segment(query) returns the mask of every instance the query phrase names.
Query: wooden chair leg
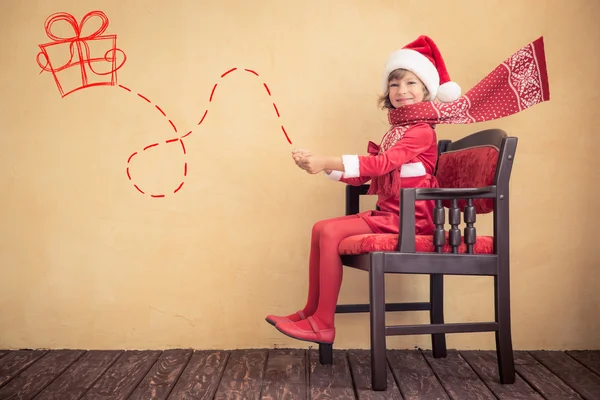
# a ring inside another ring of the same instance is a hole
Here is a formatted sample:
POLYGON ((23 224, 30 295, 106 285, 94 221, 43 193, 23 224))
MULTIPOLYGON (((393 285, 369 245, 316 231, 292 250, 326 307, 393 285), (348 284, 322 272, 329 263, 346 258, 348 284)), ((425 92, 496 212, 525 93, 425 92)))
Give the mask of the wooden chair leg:
POLYGON ((508 273, 500 273, 495 278, 495 305, 496 321, 498 324, 498 330, 495 335, 496 339, 496 345, 500 382, 503 384, 513 384, 515 381, 515 372, 514 359, 511 335, 510 302, 510 286, 508 273))
POLYGON ((373 391, 383 391, 387 390, 387 371, 386 348, 385 321, 384 261, 382 255, 372 254, 369 275, 370 311, 371 360, 372 386, 373 391))
POLYGON ((319 344, 319 360, 320 364, 327 365, 333 364, 333 353, 332 344, 319 344))
MULTIPOLYGON (((430 274, 430 301, 431 305, 430 318, 430 324, 444 324, 444 310, 443 301, 444 291, 443 274, 430 274)), ((432 344, 432 354, 434 358, 443 358, 447 356, 446 339, 444 333, 431 334, 432 344)))

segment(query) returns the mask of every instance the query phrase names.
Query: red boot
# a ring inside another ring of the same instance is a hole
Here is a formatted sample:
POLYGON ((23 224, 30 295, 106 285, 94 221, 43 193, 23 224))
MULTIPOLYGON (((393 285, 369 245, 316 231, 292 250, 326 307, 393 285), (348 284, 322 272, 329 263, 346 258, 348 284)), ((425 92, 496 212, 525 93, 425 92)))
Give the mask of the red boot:
POLYGON ((332 344, 335 337, 335 328, 325 329, 320 329, 312 316, 307 318, 307 320, 312 328, 310 331, 302 329, 296 322, 281 322, 275 325, 279 331, 292 338, 305 341, 314 342, 318 344, 332 344))
POLYGON ((290 316, 281 316, 269 315, 266 317, 266 321, 272 325, 275 326, 279 323, 284 323, 297 322, 297 321, 306 319, 304 313, 300 310, 290 316), (291 316, 294 319, 290 319, 291 316))

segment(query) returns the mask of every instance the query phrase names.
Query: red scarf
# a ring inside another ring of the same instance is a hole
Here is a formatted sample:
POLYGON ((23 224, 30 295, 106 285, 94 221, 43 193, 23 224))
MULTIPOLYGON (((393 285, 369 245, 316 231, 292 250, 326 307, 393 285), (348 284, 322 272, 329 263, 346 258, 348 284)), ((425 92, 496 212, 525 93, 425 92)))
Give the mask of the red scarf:
MULTIPOLYGON (((399 107, 388 112, 388 120, 393 130, 416 123, 441 124, 467 124, 498 119, 515 114, 542 102, 549 100, 549 88, 543 38, 542 36, 510 56, 470 90, 454 102, 444 103, 430 101, 399 107)), ((399 194, 400 186, 399 170, 395 170, 383 176, 373 178, 369 194, 399 194)), ((386 149, 371 145, 369 153, 382 153, 386 149)), ((401 135, 394 135, 396 142, 401 139, 401 135)))

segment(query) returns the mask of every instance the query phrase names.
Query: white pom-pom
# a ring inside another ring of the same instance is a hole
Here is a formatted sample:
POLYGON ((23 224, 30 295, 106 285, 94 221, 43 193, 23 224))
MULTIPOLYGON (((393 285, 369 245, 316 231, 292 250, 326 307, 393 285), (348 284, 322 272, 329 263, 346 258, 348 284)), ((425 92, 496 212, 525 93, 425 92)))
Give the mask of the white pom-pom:
POLYGON ((437 97, 441 102, 451 102, 456 100, 460 97, 461 93, 461 89, 459 85, 455 82, 450 81, 440 85, 438 90, 437 97))

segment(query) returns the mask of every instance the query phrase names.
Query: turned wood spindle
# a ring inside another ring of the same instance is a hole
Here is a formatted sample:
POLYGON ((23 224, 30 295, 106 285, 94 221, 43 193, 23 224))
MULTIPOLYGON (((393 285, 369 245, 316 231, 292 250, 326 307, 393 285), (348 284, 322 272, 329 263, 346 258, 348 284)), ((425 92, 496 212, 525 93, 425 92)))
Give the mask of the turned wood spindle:
POLYGON ((464 240, 467 246, 467 250, 468 254, 473 254, 474 250, 474 245, 476 241, 476 229, 473 224, 476 222, 476 210, 473 204, 473 199, 467 199, 467 204, 464 211, 464 218, 466 225, 464 229, 464 240))
POLYGON ((436 227, 434 231, 434 245, 436 253, 442 253, 445 240, 445 232, 444 228, 445 218, 444 208, 441 200, 435 200, 435 207, 433 211, 433 221, 436 227))
POLYGON ((451 227, 449 231, 449 243, 452 248, 452 253, 458 253, 458 248, 460 244, 461 238, 460 231, 458 227, 460 223, 460 209, 457 204, 457 200, 452 198, 451 207, 449 213, 449 220, 451 227))

